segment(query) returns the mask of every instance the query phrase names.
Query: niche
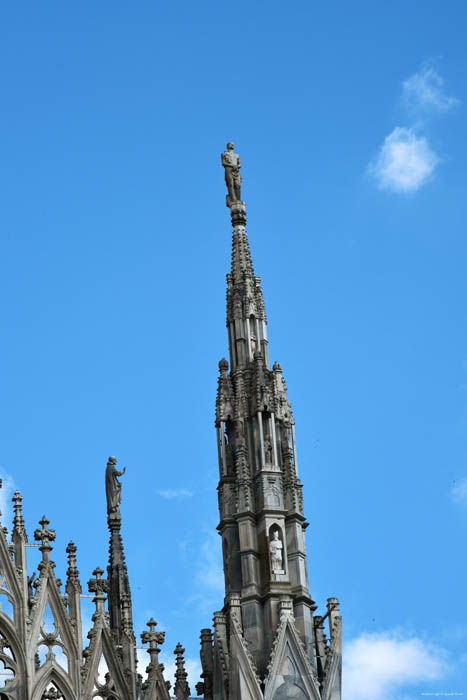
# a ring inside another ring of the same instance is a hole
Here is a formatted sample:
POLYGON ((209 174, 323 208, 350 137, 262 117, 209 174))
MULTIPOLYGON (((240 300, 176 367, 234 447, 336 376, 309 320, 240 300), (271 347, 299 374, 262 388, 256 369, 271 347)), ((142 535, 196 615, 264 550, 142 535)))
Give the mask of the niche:
POLYGON ((250 315, 249 320, 249 332, 250 342, 251 356, 253 360, 255 352, 258 348, 258 342, 256 330, 256 320, 254 315, 250 315))
POLYGON ((273 574, 285 574, 284 553, 283 538, 281 529, 277 524, 273 524, 269 530, 269 552, 271 572, 273 574))

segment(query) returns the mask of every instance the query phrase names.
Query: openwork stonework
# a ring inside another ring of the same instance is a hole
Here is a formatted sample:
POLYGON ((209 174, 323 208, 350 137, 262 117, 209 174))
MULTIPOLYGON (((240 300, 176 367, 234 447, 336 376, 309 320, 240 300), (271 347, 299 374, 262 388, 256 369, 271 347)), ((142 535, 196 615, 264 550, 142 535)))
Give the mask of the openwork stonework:
MULTIPOLYGON (((241 160, 230 141, 222 157, 233 231, 231 269, 227 277, 227 326, 229 358, 219 361, 216 424, 219 464, 218 498, 220 518, 219 527, 225 577, 224 607, 213 615, 213 627, 201 630, 202 681, 195 691, 206 700, 341 700, 341 620, 337 598, 328 598, 327 610, 320 616, 310 595, 304 534, 306 527, 301 483, 298 476, 294 421, 281 366, 276 362, 270 368, 266 315, 260 278, 254 274, 246 228, 246 205, 241 199, 241 160)), ((28 572, 26 553, 29 545, 19 492, 14 493, 14 520, 10 539, 6 528, 0 528, 0 700, 187 700, 191 697, 182 644, 174 649, 176 671, 173 687, 166 677, 158 656, 165 636, 151 617, 140 641, 147 646, 148 662, 145 672, 137 667, 131 592, 121 533, 122 475, 115 457, 109 457, 105 473, 107 519, 110 537, 108 571, 96 568, 86 586, 95 608, 91 628, 83 640, 81 602, 83 592, 77 567, 77 549, 72 541, 67 547, 68 567, 64 585, 56 576, 52 555, 55 532, 44 515, 33 534, 41 555, 38 571, 28 572)))

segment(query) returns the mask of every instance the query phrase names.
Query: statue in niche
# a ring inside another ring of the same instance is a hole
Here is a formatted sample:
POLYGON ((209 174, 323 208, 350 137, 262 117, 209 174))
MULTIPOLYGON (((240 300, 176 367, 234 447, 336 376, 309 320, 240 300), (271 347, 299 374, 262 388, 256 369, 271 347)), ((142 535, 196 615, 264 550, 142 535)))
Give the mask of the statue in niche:
POLYGON ((257 340, 256 336, 254 332, 251 332, 250 337, 251 352, 253 356, 253 358, 257 348, 257 340))
POLYGON ((272 538, 270 541, 270 548, 271 568, 273 573, 279 572, 283 572, 283 544, 279 537, 279 530, 274 530, 272 534, 272 538))
POLYGON ((122 476, 126 470, 125 466, 122 471, 118 471, 115 466, 117 462, 116 457, 109 457, 106 469, 105 481, 106 487, 107 509, 108 516, 109 515, 120 512, 121 496, 121 490, 122 486, 117 477, 122 476))
POLYGON ((242 177, 240 171, 241 165, 240 156, 234 152, 234 142, 228 142, 226 146, 226 151, 221 154, 221 161, 225 171, 225 180, 228 192, 226 199, 226 204, 229 208, 236 201, 241 202, 241 187, 242 177))
POLYGON ((231 469, 232 465, 232 459, 231 450, 229 442, 229 437, 227 432, 225 429, 224 434, 224 441, 225 459, 226 467, 228 471, 231 469))
POLYGON ((264 436, 264 445, 265 463, 268 464, 273 464, 273 449, 272 444, 268 436, 264 436))

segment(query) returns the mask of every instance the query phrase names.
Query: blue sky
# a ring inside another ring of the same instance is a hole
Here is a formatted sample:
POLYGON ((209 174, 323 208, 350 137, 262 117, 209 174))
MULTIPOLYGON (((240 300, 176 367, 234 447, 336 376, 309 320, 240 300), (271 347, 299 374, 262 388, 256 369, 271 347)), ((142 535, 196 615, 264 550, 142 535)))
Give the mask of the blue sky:
POLYGON ((222 605, 223 591, 217 523, 217 459, 213 422, 218 360, 227 353, 225 326, 225 274, 229 268, 230 227, 219 155, 231 138, 242 157, 250 239, 256 272, 262 276, 268 316, 271 359, 281 361, 295 414, 300 471, 304 486, 311 590, 320 606, 332 594, 341 598, 346 648, 344 700, 413 700, 425 692, 467 692, 466 538, 467 510, 466 137, 466 7, 464 2, 261 2, 117 2, 4 3, 0 10, 1 109, 0 114, 1 358, 0 453, 7 523, 11 488, 20 488, 30 535, 44 511, 57 531, 54 559, 64 575, 66 543, 75 539, 83 583, 107 557, 104 478, 106 458, 113 453, 128 470, 123 479, 124 536, 133 591, 135 625, 139 633, 152 614, 167 632, 164 650, 167 660, 179 639, 187 648, 193 686, 196 680, 199 632, 222 605))

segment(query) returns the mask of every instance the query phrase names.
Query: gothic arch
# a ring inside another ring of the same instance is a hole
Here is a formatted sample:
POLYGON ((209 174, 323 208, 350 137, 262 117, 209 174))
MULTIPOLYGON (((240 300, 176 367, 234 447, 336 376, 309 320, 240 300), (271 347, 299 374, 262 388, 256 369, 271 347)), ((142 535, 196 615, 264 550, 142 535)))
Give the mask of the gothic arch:
MULTIPOLYGON (((16 682, 11 684, 9 688, 2 688, 1 693, 10 697, 9 693, 11 689, 17 697, 25 696, 25 691, 18 693, 18 688, 25 688, 26 680, 26 662, 22 645, 18 637, 17 632, 12 620, 4 613, 0 610, 0 641, 5 640, 7 644, 5 644, 11 651, 14 663, 10 666, 8 662, 1 659, 6 668, 12 668, 16 682)), ((2 655, 0 652, 0 659, 2 655)))
POLYGON ((53 683, 62 694, 64 700, 77 700, 75 692, 65 671, 54 661, 49 661, 41 668, 36 677, 35 683, 30 700, 41 700, 42 696, 46 689, 49 683, 53 683))

